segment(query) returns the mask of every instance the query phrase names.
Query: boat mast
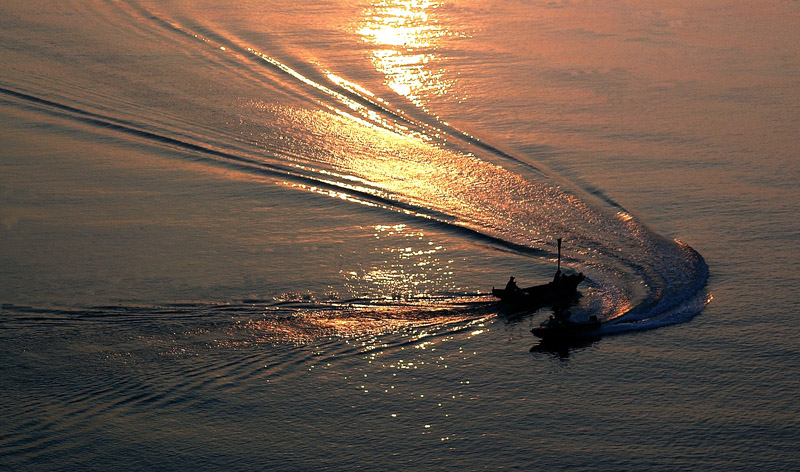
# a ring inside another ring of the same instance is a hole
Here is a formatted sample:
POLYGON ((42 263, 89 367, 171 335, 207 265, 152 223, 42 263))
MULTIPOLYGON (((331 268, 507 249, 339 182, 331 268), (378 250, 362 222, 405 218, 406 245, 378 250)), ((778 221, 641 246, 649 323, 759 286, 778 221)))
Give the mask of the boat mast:
POLYGON ((560 272, 561 254, 561 250, 562 238, 558 238, 557 240, 558 246, 558 259, 557 268, 558 272, 560 272))

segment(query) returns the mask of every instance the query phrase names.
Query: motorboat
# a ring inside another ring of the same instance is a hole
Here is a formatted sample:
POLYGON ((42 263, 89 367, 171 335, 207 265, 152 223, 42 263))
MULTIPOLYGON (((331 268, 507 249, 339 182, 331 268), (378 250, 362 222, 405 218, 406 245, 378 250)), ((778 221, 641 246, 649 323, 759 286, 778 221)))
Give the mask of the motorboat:
POLYGON ((518 306, 537 307, 542 307, 549 304, 570 302, 576 294, 577 287, 586 277, 581 273, 569 275, 562 275, 558 274, 554 280, 546 284, 539 285, 526 288, 521 288, 517 287, 513 279, 509 281, 509 284, 504 289, 492 288, 492 294, 504 302, 518 306))
POLYGON ((558 237, 558 262, 556 274, 551 282, 544 284, 523 288, 518 287, 512 275, 504 289, 492 288, 492 294, 504 302, 517 307, 536 309, 555 304, 564 305, 569 304, 576 295, 577 287, 585 278, 582 273, 563 275, 561 271, 561 245, 562 239, 558 237))
POLYGON ((595 315, 590 316, 587 321, 574 321, 570 319, 568 311, 562 311, 560 314, 552 315, 538 326, 530 330, 534 335, 544 340, 551 341, 567 341, 589 339, 599 337, 602 324, 595 315))

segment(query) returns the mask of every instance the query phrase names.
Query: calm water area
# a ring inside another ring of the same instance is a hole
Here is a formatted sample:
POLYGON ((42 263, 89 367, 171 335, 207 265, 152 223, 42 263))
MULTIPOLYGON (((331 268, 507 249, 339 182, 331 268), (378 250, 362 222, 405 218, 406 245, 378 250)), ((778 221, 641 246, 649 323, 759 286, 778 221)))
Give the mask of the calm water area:
POLYGON ((800 323, 800 276, 800 1, 744 1, 332 0, 289 1, 3 0, 0 14, 0 470, 649 470, 798 470, 800 466, 800 323), (564 346, 541 345, 531 333, 552 311, 521 312, 501 305, 489 293, 515 275, 522 286, 543 283, 554 276, 558 237, 563 238, 563 269, 587 275, 571 311, 576 320, 596 316, 602 321, 602 338, 564 346))

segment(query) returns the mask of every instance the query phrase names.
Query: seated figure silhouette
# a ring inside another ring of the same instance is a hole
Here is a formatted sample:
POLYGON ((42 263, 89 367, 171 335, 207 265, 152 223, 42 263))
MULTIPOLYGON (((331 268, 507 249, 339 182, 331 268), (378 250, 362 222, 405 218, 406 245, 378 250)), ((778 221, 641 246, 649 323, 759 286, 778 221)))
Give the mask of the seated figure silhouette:
POLYGON ((516 291, 518 288, 516 284, 515 279, 513 276, 511 276, 505 288, 506 291, 516 291))

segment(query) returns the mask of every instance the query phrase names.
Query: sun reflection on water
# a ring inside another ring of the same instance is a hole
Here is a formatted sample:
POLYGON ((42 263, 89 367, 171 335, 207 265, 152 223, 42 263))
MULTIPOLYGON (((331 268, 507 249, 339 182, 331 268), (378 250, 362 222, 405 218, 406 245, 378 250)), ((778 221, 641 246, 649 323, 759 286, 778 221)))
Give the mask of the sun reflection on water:
POLYGON ((405 224, 373 226, 373 237, 381 244, 374 249, 383 256, 383 260, 371 267, 350 271, 344 274, 355 294, 363 290, 373 294, 380 294, 385 298, 406 299, 429 295, 447 289, 452 289, 453 261, 444 258, 446 247, 430 240, 422 230, 412 228, 405 224))
POLYGON ((387 85, 398 94, 406 97, 419 108, 426 109, 423 97, 427 95, 443 95, 453 88, 455 80, 446 78, 446 70, 436 66, 441 61, 436 52, 442 39, 455 34, 442 26, 432 14, 441 3, 428 0, 384 0, 375 4, 364 12, 364 22, 357 32, 361 35, 364 41, 374 46, 371 52, 373 63, 376 69, 385 75, 387 85))

